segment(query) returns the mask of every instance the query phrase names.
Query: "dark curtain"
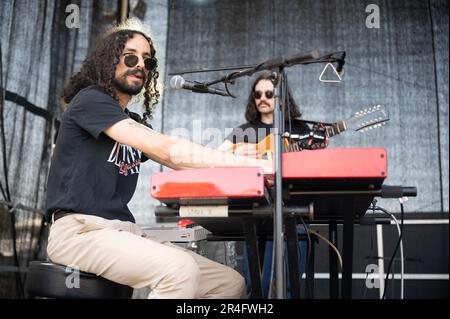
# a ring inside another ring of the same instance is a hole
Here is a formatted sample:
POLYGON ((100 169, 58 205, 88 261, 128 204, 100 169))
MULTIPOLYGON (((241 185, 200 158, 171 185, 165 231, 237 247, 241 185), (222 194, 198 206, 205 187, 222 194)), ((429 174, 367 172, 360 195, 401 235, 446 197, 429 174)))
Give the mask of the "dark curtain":
MULTIPOLYGON (((16 0, 0 1, 1 51, 0 59, 1 65, 0 134, 0 298, 19 298, 25 296, 26 270, 30 260, 37 259, 46 260, 46 250, 48 227, 43 220, 43 213, 45 208, 46 182, 52 151, 52 145, 56 136, 59 119, 63 111, 63 106, 59 97, 61 90, 70 76, 79 69, 90 49, 94 47, 103 30, 118 20, 119 0, 44 0, 38 1, 16 0), (69 5, 76 5, 79 9, 79 28, 69 28, 66 20, 74 11, 65 12, 69 5)), ((130 2, 132 14, 142 17, 148 4, 141 2, 130 2)))
POLYGON ((0 298, 16 298, 24 296, 25 272, 30 259, 46 259, 45 247, 47 228, 43 221, 43 213, 45 202, 45 187, 52 149, 52 136, 55 132, 55 123, 62 111, 58 95, 68 77, 79 65, 84 58, 88 48, 92 14, 92 3, 88 1, 18 1, 0 1, 1 49, 1 83, 2 97, 1 102, 0 177, 1 188, 0 223, 0 298), (80 7, 80 28, 66 28, 66 6, 74 3, 80 7))

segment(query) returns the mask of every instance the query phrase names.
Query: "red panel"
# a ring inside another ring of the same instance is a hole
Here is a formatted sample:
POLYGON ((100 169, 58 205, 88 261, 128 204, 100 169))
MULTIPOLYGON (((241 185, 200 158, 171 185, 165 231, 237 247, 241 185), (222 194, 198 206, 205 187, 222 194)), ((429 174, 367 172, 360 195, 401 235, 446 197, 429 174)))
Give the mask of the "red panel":
POLYGON ((327 148, 329 149, 311 150, 305 150, 298 152, 293 152, 283 153, 283 179, 298 179, 339 178, 385 178, 387 175, 387 157, 385 148, 327 148))
POLYGON ((151 195, 157 199, 184 198, 251 198, 264 196, 264 178, 262 169, 258 167, 223 167, 217 168, 194 169, 157 173, 152 176, 151 183, 151 195))

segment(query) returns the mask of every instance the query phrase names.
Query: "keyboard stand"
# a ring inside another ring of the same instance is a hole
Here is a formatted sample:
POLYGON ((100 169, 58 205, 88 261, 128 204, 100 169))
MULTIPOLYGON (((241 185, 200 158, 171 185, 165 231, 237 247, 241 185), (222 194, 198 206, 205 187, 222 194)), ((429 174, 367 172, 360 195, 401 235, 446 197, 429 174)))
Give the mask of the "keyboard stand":
MULTIPOLYGON (((243 235, 223 235, 208 234, 207 241, 245 241, 245 248, 247 249, 248 263, 251 284, 251 293, 250 298, 255 299, 260 299, 264 298, 262 283, 262 272, 261 270, 264 259, 265 241, 274 239, 272 235, 262 234, 258 235, 254 218, 243 218, 243 235)), ((301 296, 299 259, 298 248, 298 241, 308 241, 306 233, 298 235, 296 219, 294 216, 285 217, 287 250, 287 260, 289 272, 289 286, 292 299, 297 299, 301 296)), ((309 254, 310 259, 306 264, 305 297, 310 299, 314 298, 314 253, 316 237, 311 234, 311 251, 309 254)), ((305 255, 308 255, 307 251, 305 255)))

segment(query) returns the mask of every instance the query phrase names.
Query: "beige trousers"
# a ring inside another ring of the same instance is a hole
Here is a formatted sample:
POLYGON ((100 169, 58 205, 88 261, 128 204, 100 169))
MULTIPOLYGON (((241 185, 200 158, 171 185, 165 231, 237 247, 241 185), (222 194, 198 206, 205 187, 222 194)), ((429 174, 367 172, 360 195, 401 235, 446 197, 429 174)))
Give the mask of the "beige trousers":
POLYGON ((80 214, 74 214, 60 218, 51 225, 47 250, 49 258, 52 262, 77 268, 81 271, 93 273, 106 279, 136 288, 149 287, 151 291, 148 298, 165 298, 169 299, 178 298, 213 298, 232 299, 245 297, 245 282, 243 277, 233 269, 208 259, 193 252, 167 242, 159 242, 153 239, 146 239, 143 230, 134 223, 115 220, 109 220, 95 216, 80 214))

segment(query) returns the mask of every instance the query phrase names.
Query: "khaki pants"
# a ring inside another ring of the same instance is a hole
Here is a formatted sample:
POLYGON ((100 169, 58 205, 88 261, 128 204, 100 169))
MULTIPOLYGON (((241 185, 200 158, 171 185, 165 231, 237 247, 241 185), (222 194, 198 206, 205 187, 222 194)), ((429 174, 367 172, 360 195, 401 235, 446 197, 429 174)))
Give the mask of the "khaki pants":
POLYGON ((179 247, 168 242, 159 242, 155 240, 145 238, 142 229, 133 223, 116 220, 109 220, 95 216, 80 214, 74 214, 60 218, 51 225, 47 250, 49 258, 52 262, 77 268, 81 271, 93 273, 106 279, 136 288, 148 287, 152 290, 148 298, 245 298, 245 282, 243 277, 237 272, 231 268, 203 257, 189 250, 179 247))

